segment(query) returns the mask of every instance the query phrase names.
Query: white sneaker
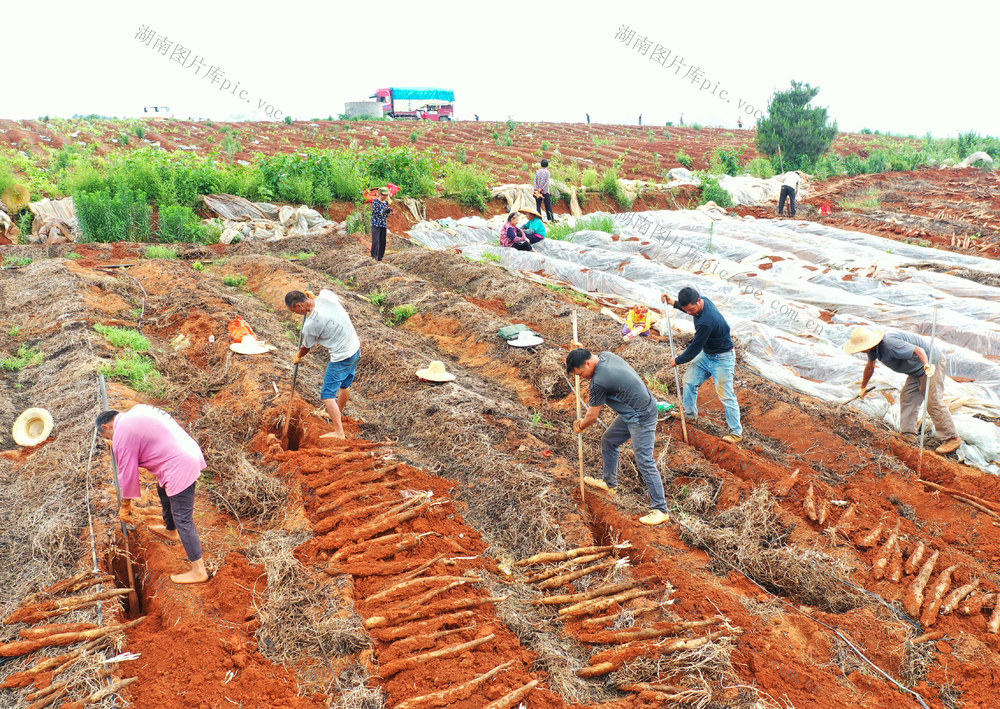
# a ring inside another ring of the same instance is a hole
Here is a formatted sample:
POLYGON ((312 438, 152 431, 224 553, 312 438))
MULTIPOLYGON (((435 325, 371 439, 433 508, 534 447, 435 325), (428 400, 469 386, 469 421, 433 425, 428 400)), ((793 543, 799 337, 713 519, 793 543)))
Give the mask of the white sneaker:
POLYGON ((640 518, 639 521, 645 525, 654 526, 670 521, 670 515, 659 510, 654 509, 648 514, 640 518))
POLYGON ((616 489, 609 486, 604 480, 595 478, 588 476, 584 476, 584 483, 588 486, 602 490, 612 495, 616 495, 616 489))

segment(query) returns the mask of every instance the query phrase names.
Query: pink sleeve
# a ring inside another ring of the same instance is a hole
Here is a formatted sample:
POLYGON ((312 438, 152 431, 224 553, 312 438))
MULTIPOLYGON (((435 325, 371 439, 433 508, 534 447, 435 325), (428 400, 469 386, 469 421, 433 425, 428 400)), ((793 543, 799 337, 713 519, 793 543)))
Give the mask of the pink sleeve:
POLYGON ((138 458, 138 453, 135 443, 127 431, 117 431, 112 446, 112 452, 115 457, 118 467, 118 475, 122 497, 126 499, 135 499, 141 497, 138 458))

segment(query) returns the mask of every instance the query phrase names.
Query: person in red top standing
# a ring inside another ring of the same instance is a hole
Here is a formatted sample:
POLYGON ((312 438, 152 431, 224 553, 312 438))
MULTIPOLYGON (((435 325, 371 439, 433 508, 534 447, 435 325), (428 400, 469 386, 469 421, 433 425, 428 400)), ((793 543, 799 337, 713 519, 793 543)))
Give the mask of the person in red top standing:
POLYGON ((120 516, 125 521, 131 521, 131 500, 141 497, 139 467, 145 468, 155 476, 164 522, 163 526, 150 526, 150 530, 162 538, 181 542, 191 564, 190 570, 182 574, 171 574, 171 581, 182 584, 202 583, 208 580, 199 536, 193 520, 196 481, 207 464, 197 442, 164 410, 140 404, 125 412, 112 410, 101 413, 97 419, 97 427, 104 438, 110 441, 117 465, 122 498, 120 516))

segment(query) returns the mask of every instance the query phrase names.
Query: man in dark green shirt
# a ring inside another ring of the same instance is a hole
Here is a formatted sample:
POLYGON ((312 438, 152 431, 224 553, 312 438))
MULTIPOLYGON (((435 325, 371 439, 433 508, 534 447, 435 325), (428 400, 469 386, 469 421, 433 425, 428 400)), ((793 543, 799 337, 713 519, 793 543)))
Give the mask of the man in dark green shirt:
POLYGON ((597 421, 602 407, 606 404, 619 414, 602 436, 603 480, 585 478, 586 483, 613 493, 616 486, 619 460, 621 446, 631 438, 636 461, 651 500, 653 510, 639 520, 646 525, 657 525, 669 520, 661 477, 653 455, 658 412, 655 398, 640 377, 622 358, 608 351, 595 355, 582 347, 571 351, 567 357, 567 372, 590 380, 589 408, 584 418, 576 420, 573 427, 575 433, 580 433, 597 421))

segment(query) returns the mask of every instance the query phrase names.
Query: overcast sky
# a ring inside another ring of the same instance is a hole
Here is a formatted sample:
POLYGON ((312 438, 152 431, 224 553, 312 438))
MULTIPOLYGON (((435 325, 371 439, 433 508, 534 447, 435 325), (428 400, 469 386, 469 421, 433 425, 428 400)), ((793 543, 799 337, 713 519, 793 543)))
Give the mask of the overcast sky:
POLYGON ((93 113, 136 117, 145 105, 168 105, 176 117, 324 117, 342 112, 344 101, 364 100, 382 86, 441 86, 456 91, 456 119, 503 119, 583 122, 587 111, 594 122, 627 123, 663 124, 667 121, 732 126, 765 106, 772 92, 796 79, 821 87, 815 103, 827 107, 842 131, 873 130, 946 136, 965 130, 1000 135, 1000 120, 989 68, 996 66, 994 41, 977 37, 997 26, 998 5, 960 0, 928 6, 896 2, 769 3, 720 0, 711 3, 520 1, 490 3, 441 1, 431 2, 217 3, 185 0, 154 4, 56 1, 12 4, 4 10, 5 87, 0 94, 0 117, 23 118, 93 113), (627 43, 615 37, 623 26, 636 32, 627 43), (136 37, 142 27, 153 34, 148 45, 136 37), (222 70, 215 84, 207 76, 213 66, 222 70))

